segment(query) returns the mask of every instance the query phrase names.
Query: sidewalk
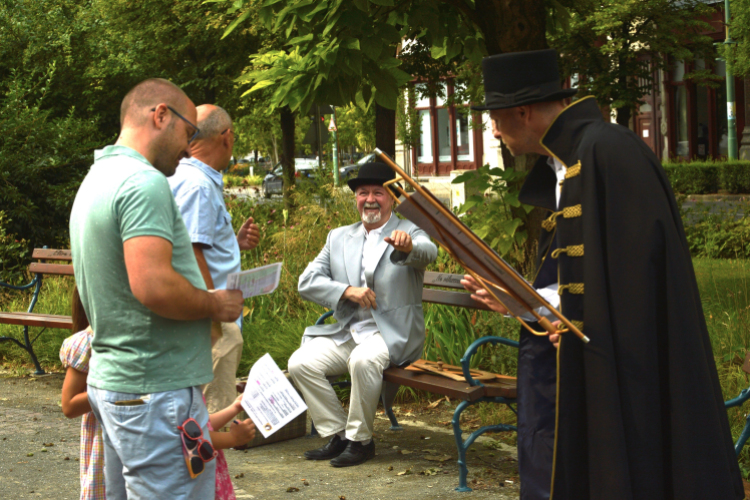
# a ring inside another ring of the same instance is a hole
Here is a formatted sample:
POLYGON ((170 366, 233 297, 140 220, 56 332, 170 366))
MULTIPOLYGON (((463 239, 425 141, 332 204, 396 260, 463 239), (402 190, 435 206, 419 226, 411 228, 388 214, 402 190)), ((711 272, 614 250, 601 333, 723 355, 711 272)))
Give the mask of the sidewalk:
MULTIPOLYGON (((347 500, 478 499, 517 499, 519 490, 515 450, 505 445, 496 450, 482 443, 494 442, 484 436, 470 448, 468 463, 473 492, 469 494, 454 491, 458 481, 455 441, 445 422, 450 419, 451 410, 424 410, 419 404, 402 408, 399 417, 405 431, 392 433, 386 418, 379 415, 376 421, 376 458, 360 466, 334 470, 327 462, 312 462, 302 458, 303 451, 323 445, 325 440, 302 438, 252 449, 245 452, 231 450, 225 451, 238 499, 273 500, 283 498, 347 500)), ((0 499, 34 499, 77 500, 79 493, 78 470, 80 419, 69 420, 63 416, 59 404, 63 375, 58 374, 37 378, 31 377, 17 378, 7 374, 0 374, 0 441, 3 452, 0 456, 0 499)))

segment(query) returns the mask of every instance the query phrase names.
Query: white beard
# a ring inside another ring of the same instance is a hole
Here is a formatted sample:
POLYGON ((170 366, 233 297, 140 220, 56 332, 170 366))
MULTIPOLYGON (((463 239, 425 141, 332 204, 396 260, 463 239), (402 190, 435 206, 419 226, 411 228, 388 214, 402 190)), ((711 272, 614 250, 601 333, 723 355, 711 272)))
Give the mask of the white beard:
POLYGON ((380 211, 376 213, 372 214, 367 214, 363 211, 362 215, 361 213, 361 218, 364 223, 369 224, 374 224, 380 222, 381 218, 382 218, 382 214, 380 211))

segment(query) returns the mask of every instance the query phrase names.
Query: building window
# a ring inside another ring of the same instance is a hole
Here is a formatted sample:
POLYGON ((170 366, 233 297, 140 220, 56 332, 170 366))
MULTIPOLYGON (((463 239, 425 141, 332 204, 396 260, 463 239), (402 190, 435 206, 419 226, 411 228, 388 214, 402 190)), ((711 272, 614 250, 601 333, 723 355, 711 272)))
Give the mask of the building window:
POLYGON ((672 81, 675 86, 674 97, 674 101, 676 145, 675 154, 680 157, 689 158, 688 114, 687 91, 684 80, 685 69, 685 65, 684 61, 678 61, 674 63, 672 81))
MULTIPOLYGON (((457 169, 475 169, 479 166, 476 158, 481 159, 481 131, 471 130, 472 117, 461 110, 461 106, 449 105, 447 97, 453 95, 454 89, 452 82, 440 82, 440 90, 434 98, 421 98, 417 103, 420 125, 420 142, 412 157, 417 166, 419 175, 449 175, 450 171, 457 169)), ((425 90, 423 84, 417 84, 418 95, 425 90)))
POLYGON ((431 118, 429 109, 425 110, 419 110, 420 138, 417 154, 417 163, 432 163, 433 159, 432 150, 433 152, 432 135, 431 118))
MULTIPOLYGON (((670 95, 669 99, 670 131, 669 136, 671 156, 687 159, 704 159, 728 156, 728 134, 726 92, 726 71, 724 61, 697 59, 687 67, 681 60, 671 65, 671 75, 669 89, 670 95), (708 69, 722 79, 717 87, 713 88, 685 80, 684 75, 695 70, 708 69)), ((736 99, 738 108, 742 109, 744 102, 744 94, 738 80, 734 80, 738 91, 736 99)), ((743 114, 737 117, 737 130, 741 131, 745 127, 743 114)))
POLYGON ((456 113, 456 126, 457 148, 458 161, 474 161, 473 141, 471 140, 472 136, 470 126, 470 116, 457 110, 456 113))

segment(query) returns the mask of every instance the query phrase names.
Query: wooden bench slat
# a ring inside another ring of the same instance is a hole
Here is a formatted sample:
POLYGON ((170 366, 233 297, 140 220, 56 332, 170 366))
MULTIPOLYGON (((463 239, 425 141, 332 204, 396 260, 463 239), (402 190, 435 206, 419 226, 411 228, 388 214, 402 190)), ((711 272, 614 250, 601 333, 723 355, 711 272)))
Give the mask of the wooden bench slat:
POLYGON ((423 286, 436 286, 459 289, 464 289, 460 282, 464 275, 428 271, 425 272, 423 286))
POLYGON ((73 266, 70 264, 58 264, 36 263, 31 263, 29 267, 30 272, 51 275, 55 275, 74 276, 73 266))
POLYGON ((479 386, 470 386, 465 382, 460 382, 436 375, 416 372, 395 367, 387 368, 383 373, 383 379, 390 382, 403 385, 417 389, 425 390, 437 394, 446 395, 452 398, 470 401, 474 401, 482 397, 485 392, 483 388, 479 386))
POLYGON ((39 327, 58 328, 72 330, 72 318, 68 316, 28 313, 0 312, 0 323, 5 324, 24 325, 39 327))
POLYGON ((424 288, 422 295, 422 301, 424 302, 455 306, 475 309, 490 310, 487 306, 482 303, 477 302, 473 300, 468 292, 457 292, 442 290, 428 289, 424 288))
POLYGON ((34 259, 61 260, 68 261, 72 261, 71 251, 66 249, 52 249, 36 248, 33 250, 32 257, 34 259))

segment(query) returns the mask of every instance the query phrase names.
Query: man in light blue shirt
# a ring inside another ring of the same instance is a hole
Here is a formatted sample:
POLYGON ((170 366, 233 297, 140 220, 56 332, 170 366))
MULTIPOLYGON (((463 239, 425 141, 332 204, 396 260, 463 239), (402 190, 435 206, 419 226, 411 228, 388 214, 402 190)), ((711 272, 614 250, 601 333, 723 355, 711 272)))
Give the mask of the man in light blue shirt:
MULTIPOLYGON (((169 178, 169 183, 187 229, 199 267, 209 289, 226 289, 227 275, 241 271, 240 251, 255 248, 259 240, 259 230, 252 217, 245 221, 236 236, 232 226, 231 217, 224 204, 222 171, 227 167, 232 156, 234 137, 231 119, 225 110, 213 105, 202 105, 197 108, 199 134, 191 144, 191 157, 182 159, 174 175, 169 178)), ((232 404, 236 396, 235 382, 237 369, 241 358, 243 342, 240 317, 233 323, 214 324, 212 330, 212 353, 214 380, 203 388, 209 413, 216 412, 232 404)))

